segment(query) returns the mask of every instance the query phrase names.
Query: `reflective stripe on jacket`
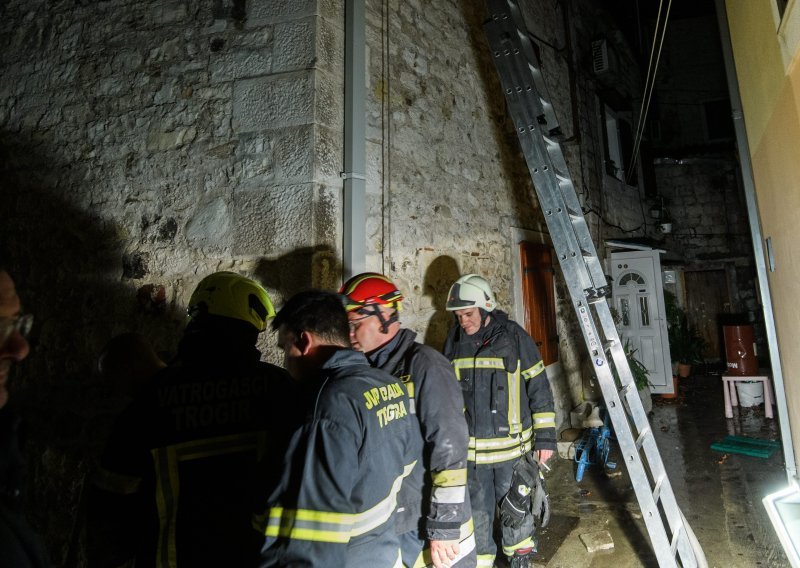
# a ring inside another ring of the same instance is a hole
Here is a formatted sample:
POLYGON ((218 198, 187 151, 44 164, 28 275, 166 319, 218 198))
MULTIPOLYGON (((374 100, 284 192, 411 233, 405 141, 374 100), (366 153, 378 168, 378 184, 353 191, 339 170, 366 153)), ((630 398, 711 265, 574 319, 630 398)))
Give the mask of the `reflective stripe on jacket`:
POLYGON ((180 361, 157 373, 118 419, 88 493, 87 529, 89 566, 117 566, 133 558, 137 567, 169 567, 206 565, 253 566, 258 559, 262 538, 251 530, 252 513, 262 510, 270 488, 280 477, 279 467, 292 433, 303 421, 293 407, 298 398, 295 384, 283 369, 259 361, 260 353, 252 347, 233 340, 187 336, 181 344, 180 361))
POLYGON ((481 465, 489 465, 516 459, 534 447, 535 440, 535 449, 555 449, 555 415, 552 395, 545 368, 535 344, 528 334, 502 311, 490 312, 490 323, 472 336, 466 335, 458 324, 450 329, 443 353, 451 361, 463 392, 467 422, 470 434, 470 447, 469 460, 481 465))
POLYGON ((415 529, 421 525, 423 536, 429 540, 460 540, 461 527, 472 519, 466 489, 467 471, 468 431, 463 412, 463 397, 452 368, 447 359, 434 349, 415 341, 416 333, 403 328, 391 341, 368 356, 370 363, 392 374, 403 382, 412 401, 412 411, 416 416, 427 462, 427 472, 421 458, 415 470, 403 486, 399 500, 400 510, 398 514, 397 529, 400 533, 415 529))
POLYGON ((395 566, 399 557, 399 541, 394 528, 394 514, 401 485, 422 455, 416 423, 409 411, 409 398, 401 383, 389 374, 369 367, 363 354, 345 348, 337 352, 324 364, 318 384, 317 402, 309 420, 293 437, 285 460, 282 479, 270 498, 262 528, 266 537, 261 556, 261 566, 395 566))

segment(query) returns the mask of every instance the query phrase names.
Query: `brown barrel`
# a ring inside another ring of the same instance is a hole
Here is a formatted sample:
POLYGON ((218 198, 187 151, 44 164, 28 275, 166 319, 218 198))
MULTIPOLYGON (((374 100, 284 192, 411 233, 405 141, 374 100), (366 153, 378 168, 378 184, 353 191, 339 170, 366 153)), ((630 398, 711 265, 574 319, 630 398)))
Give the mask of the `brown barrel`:
POLYGON ((752 325, 725 325, 723 329, 726 358, 727 373, 733 375, 756 375, 758 371, 758 360, 755 352, 754 333, 754 329, 752 325))

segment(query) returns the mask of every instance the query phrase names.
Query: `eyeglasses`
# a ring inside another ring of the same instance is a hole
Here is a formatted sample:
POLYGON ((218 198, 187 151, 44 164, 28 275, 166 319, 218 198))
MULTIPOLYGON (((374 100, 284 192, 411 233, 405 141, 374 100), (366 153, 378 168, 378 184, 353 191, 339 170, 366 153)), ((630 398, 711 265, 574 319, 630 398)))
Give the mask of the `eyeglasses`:
POLYGON ((30 332, 32 327, 34 318, 32 314, 23 314, 13 317, 0 318, 0 346, 4 345, 14 331, 18 332, 23 338, 26 338, 30 332))
POLYGON ((360 327, 362 321, 370 317, 373 317, 373 314, 369 314, 371 315, 366 315, 362 317, 350 320, 348 320, 349 327, 351 331, 354 331, 360 327))

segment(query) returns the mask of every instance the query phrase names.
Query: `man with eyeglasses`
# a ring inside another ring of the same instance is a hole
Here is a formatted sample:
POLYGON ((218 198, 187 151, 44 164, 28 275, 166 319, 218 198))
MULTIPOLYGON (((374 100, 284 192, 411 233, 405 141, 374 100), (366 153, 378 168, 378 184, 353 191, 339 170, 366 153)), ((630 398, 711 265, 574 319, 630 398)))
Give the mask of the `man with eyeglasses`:
POLYGON ((49 566, 42 540, 28 525, 23 512, 24 481, 22 477, 23 467, 22 455, 18 442, 19 418, 6 406, 9 396, 7 386, 9 374, 14 364, 24 359, 29 354, 29 346, 26 337, 32 325, 32 316, 21 314, 21 304, 12 279, 7 271, 0 269, 0 558, 3 564, 20 568, 49 566))
POLYGON ((425 459, 419 462, 415 471, 405 480, 398 499, 397 530, 401 538, 403 562, 406 567, 424 566, 468 568, 476 565, 475 545, 470 508, 466 489, 467 475, 468 430, 463 412, 464 402, 454 371, 448 360, 435 349, 417 342, 414 331, 400 327, 399 314, 404 296, 386 276, 376 273, 364 273, 353 277, 345 283, 339 292, 345 296, 350 328, 350 341, 353 348, 364 352, 371 365, 388 372, 403 382, 411 399, 411 413, 416 416, 424 448, 425 459))

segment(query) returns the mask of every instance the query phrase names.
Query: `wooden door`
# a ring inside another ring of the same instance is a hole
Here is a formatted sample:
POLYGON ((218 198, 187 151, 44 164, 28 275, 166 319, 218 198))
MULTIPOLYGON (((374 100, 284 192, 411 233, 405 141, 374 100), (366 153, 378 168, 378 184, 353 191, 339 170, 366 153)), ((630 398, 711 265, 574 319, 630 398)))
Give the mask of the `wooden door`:
POLYGON ((524 308, 524 319, 523 326, 536 343, 545 365, 552 364, 558 360, 558 338, 556 322, 554 276, 554 269, 552 261, 552 248, 547 245, 522 241, 520 245, 520 253, 522 268, 522 288, 524 308))
POLYGON ((724 349, 720 344, 718 316, 729 310, 730 300, 725 269, 718 270, 688 271, 684 272, 684 279, 686 294, 687 316, 689 323, 697 328, 706 343, 706 348, 703 354, 706 359, 717 359, 721 357, 724 349))

